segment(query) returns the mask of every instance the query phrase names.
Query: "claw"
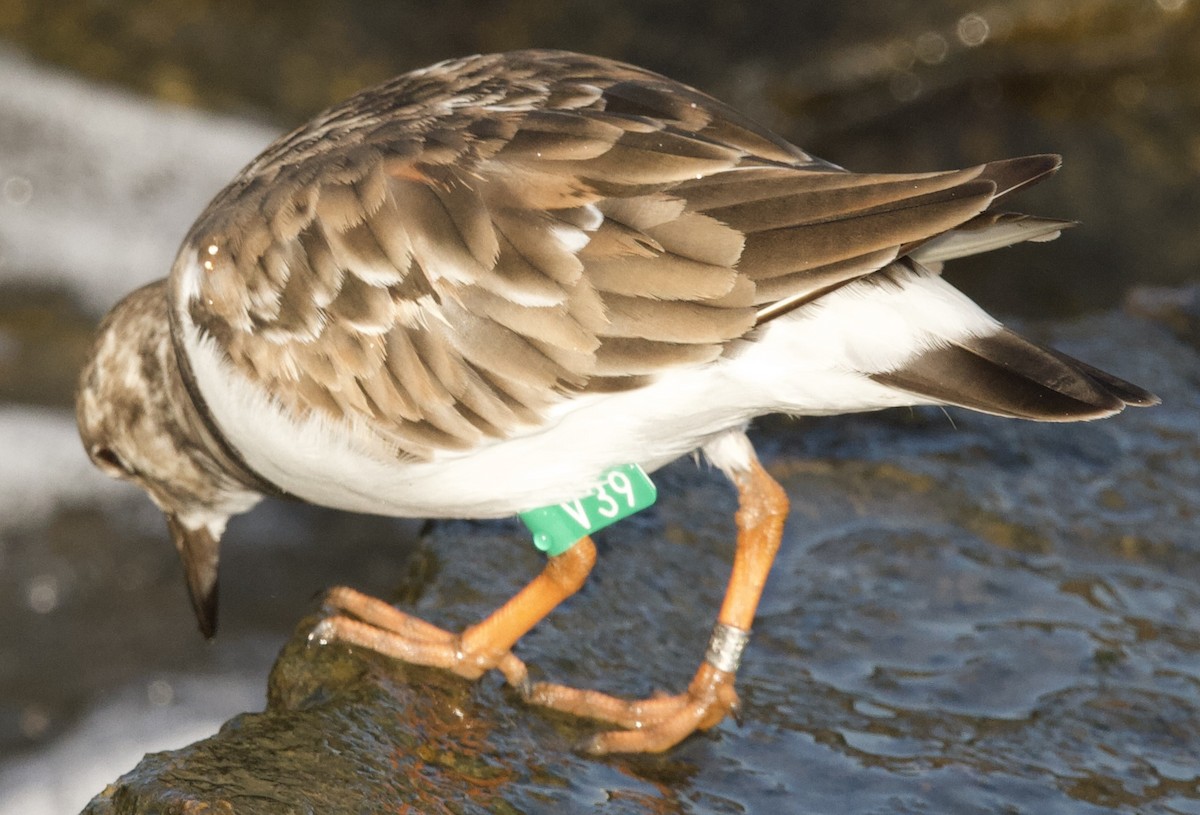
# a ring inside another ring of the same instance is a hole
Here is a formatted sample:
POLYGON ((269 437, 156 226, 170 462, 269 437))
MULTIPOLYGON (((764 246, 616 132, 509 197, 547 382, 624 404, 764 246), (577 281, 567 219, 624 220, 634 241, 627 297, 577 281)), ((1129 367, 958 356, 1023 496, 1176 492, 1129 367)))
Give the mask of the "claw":
POLYGON ((514 683, 509 683, 519 695, 524 702, 528 704, 532 702, 534 688, 534 684, 527 674, 514 683))

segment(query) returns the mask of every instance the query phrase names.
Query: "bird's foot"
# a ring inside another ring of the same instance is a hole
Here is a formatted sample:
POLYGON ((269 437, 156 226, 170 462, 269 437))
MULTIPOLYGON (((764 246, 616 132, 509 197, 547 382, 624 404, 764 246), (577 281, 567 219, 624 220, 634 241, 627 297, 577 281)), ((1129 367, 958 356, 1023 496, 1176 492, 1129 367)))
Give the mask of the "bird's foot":
POLYGON ((531 685, 525 695, 529 702, 571 714, 615 724, 624 729, 597 734, 580 745, 582 751, 594 754, 645 752, 659 752, 669 749, 695 731, 713 727, 729 714, 738 715, 739 702, 734 686, 734 674, 703 663, 686 691, 676 695, 659 695, 643 700, 626 700, 595 691, 577 689, 555 684, 541 682, 531 685))
POLYGON ((403 612, 384 602, 347 587, 336 587, 328 593, 325 604, 336 612, 319 623, 310 634, 309 640, 322 643, 343 642, 372 650, 386 656, 414 664, 442 668, 468 679, 477 679, 492 668, 498 669, 510 684, 527 693, 528 675, 525 664, 508 650, 499 653, 465 647, 463 637, 403 612))

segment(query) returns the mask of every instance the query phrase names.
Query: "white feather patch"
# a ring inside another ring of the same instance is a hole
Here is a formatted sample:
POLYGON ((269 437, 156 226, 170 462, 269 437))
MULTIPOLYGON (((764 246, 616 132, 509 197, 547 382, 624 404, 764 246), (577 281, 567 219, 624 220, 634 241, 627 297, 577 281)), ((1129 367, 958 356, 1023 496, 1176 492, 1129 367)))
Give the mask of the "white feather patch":
POLYGON ((213 340, 201 335, 182 310, 183 344, 200 389, 217 424, 250 467, 275 484, 310 502, 349 510, 412 517, 498 517, 576 497, 590 489, 599 473, 616 464, 639 463, 649 472, 702 446, 713 464, 727 473, 748 466, 754 455, 740 429, 754 416, 775 412, 810 415, 843 413, 919 403, 921 399, 870 380, 870 374, 898 368, 929 348, 996 331, 997 323, 941 278, 898 272, 895 284, 855 283, 765 325, 755 342, 711 364, 672 369, 645 387, 623 392, 573 396, 553 405, 542 424, 510 439, 488 441, 469 451, 445 451, 430 461, 400 460, 365 424, 291 415, 259 385, 228 365, 213 340))
POLYGON ((710 463, 731 479, 735 473, 748 471, 758 458, 743 428, 739 427, 723 434, 705 444, 703 448, 703 453, 710 463))
POLYGON ((570 254, 577 254, 590 242, 590 235, 581 229, 563 224, 554 224, 548 228, 551 236, 561 244, 570 254))

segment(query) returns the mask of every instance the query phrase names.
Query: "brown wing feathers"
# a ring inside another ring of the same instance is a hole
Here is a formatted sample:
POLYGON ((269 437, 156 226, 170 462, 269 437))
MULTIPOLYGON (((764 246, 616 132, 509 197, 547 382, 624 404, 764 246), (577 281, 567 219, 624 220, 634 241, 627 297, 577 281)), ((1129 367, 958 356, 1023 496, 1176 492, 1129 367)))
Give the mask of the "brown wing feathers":
POLYGON ((895 176, 850 174, 812 158, 708 97, 638 70, 568 55, 541 54, 524 66, 484 58, 447 65, 446 76, 412 75, 364 93, 269 148, 211 206, 190 237, 199 255, 213 264, 190 307, 192 320, 220 342, 233 364, 265 384, 289 407, 363 422, 405 455, 428 457, 436 448, 467 447, 536 419, 551 403, 576 390, 627 388, 668 367, 710 361, 759 323, 884 266, 929 238, 979 217, 996 197, 1054 171, 1054 159, 1035 157, 946 173, 895 176))
POLYGON ((749 199, 733 203, 728 193, 721 198, 723 205, 702 211, 743 231, 746 243, 738 268, 757 285, 755 304, 760 307, 758 323, 780 316, 837 286, 880 269, 896 257, 900 247, 954 227, 987 208, 994 194, 995 184, 969 171, 921 176, 855 176, 844 173, 804 174, 791 179, 790 189, 775 181, 773 197, 761 198, 752 184, 743 184, 749 199))

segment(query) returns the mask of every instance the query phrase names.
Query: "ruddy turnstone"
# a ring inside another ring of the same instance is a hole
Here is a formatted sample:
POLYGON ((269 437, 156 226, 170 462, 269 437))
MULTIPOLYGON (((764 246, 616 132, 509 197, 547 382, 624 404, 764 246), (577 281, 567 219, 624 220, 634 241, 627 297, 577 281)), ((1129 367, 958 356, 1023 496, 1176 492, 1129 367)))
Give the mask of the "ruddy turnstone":
POLYGON ((1036 155, 932 174, 856 174, 816 158, 696 89, 629 65, 566 52, 526 51, 446 61, 364 91, 275 142, 216 197, 189 232, 168 277, 129 294, 105 319, 80 383, 76 410, 85 450, 102 471, 140 484, 166 515, 203 633, 215 628, 219 542, 228 519, 271 494, 347 510, 398 516, 494 518, 561 503, 569 509, 617 465, 638 465, 648 472, 697 449, 732 481, 739 496, 735 561, 708 651, 686 691, 637 702, 528 680, 524 664, 510 651, 522 635, 583 584, 596 555, 587 535, 550 557, 544 571, 489 618, 455 635, 345 587, 330 592, 331 613, 315 634, 474 678, 496 667, 533 702, 617 725, 590 742, 592 751, 658 751, 720 721, 737 706, 734 677, 789 508, 784 492, 760 464, 744 430, 762 414, 821 415, 917 404, 955 405, 1002 416, 1049 421, 1089 420, 1158 401, 1135 385, 1015 335, 938 276, 942 261, 1020 242, 1052 239, 1067 223, 996 210, 1007 195, 1056 171, 1058 157, 1036 155))

